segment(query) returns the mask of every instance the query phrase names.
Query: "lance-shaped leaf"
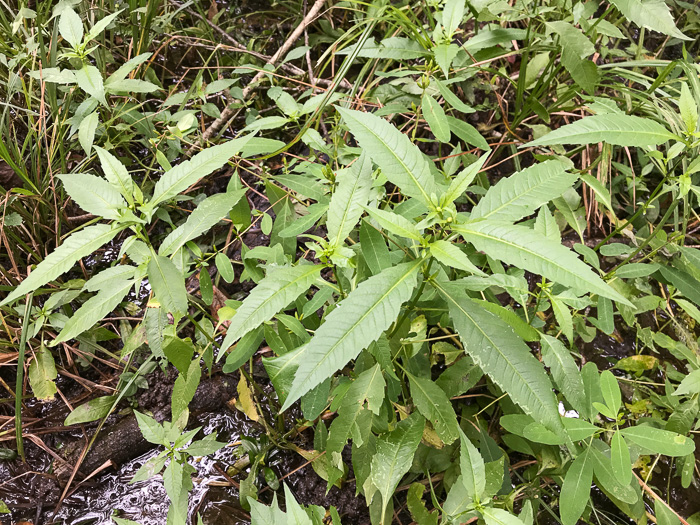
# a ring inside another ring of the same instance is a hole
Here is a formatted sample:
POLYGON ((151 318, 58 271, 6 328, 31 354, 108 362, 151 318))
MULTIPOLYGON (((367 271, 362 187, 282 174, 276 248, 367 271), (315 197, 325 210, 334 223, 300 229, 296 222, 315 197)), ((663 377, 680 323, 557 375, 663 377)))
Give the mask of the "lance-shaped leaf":
POLYGON ((97 176, 83 173, 69 174, 59 175, 58 177, 63 183, 65 190, 76 203, 85 211, 109 219, 119 219, 118 209, 127 205, 120 193, 107 181, 97 176))
POLYGON ((486 477, 485 466, 483 458, 479 452, 474 446, 461 429, 459 429, 461 447, 460 448, 460 463, 461 479, 469 496, 473 501, 478 502, 483 494, 486 486, 486 477))
POLYGON ((534 213, 542 205, 559 196, 577 180, 577 175, 566 172, 572 165, 570 161, 552 160, 534 165, 499 181, 496 185, 492 187, 473 209, 471 215, 472 219, 484 218, 515 222, 534 213))
POLYGON ((442 240, 438 240, 431 244, 429 248, 431 255, 437 259, 441 263, 447 266, 465 271, 479 275, 485 276, 486 274, 473 264, 465 253, 460 250, 455 244, 442 240))
POLYGON ((573 408, 579 412, 582 416, 588 419, 592 417, 590 405, 587 403, 586 398, 583 380, 579 369, 569 351, 559 340, 553 337, 542 334, 541 339, 542 356, 545 364, 550 370, 553 378, 558 388, 562 392, 573 408))
POLYGON ((247 333, 253 330, 264 322, 269 320, 281 310, 309 289, 319 276, 322 266, 307 264, 302 264, 292 267, 282 267, 271 270, 268 274, 251 292, 238 309, 231 322, 221 348, 220 355, 247 333))
POLYGON ((382 516, 400 480, 411 466, 415 452, 421 440, 425 425, 425 421, 419 414, 415 413, 408 418, 400 422, 392 432, 378 440, 376 453, 372 458, 370 479, 382 496, 382 516))
POLYGON ((371 343, 377 340, 381 335, 396 319, 403 303, 409 299, 416 285, 418 272, 423 260, 416 260, 388 268, 363 282, 329 314, 306 347, 303 358, 297 371, 291 391, 281 410, 285 410, 296 400, 339 370, 371 343))
POLYGON ((695 449, 695 445, 693 440, 685 436, 669 431, 653 427, 649 425, 636 425, 638 426, 624 428, 620 431, 624 437, 636 444, 655 453, 673 457, 680 457, 693 453, 695 449))
POLYGON ((196 155, 192 159, 183 162, 166 172, 156 183, 152 199, 148 204, 148 209, 152 209, 162 202, 171 198, 182 192, 205 176, 220 168, 226 164, 228 160, 240 152, 254 134, 250 134, 206 149, 196 155))
POLYGON ((444 199, 447 204, 451 204, 464 193, 482 168, 490 154, 486 153, 473 163, 460 172, 452 181, 445 194, 444 199))
POLYGON ((460 233, 465 240, 473 244, 476 248, 494 258, 546 277, 561 284, 600 295, 631 306, 630 302, 603 281, 594 273, 592 269, 579 259, 574 252, 559 244, 526 227, 507 223, 487 220, 454 227, 454 231, 460 233))
POLYGON ((154 254, 149 262, 147 267, 148 279, 156 298, 167 312, 171 313, 179 320, 187 311, 187 293, 184 281, 184 276, 170 259, 154 254))
POLYGON ((459 287, 445 286, 435 283, 435 285, 447 301, 450 315, 466 351, 480 368, 484 372, 528 414, 559 435, 564 433, 551 383, 543 367, 531 353, 526 344, 499 317, 484 309, 466 295, 459 287))
POLYGON ((370 157, 364 152, 351 168, 339 171, 337 177, 337 187, 331 199, 327 215, 327 224, 329 247, 334 248, 340 247, 353 229, 364 212, 362 206, 367 204, 372 183, 372 163, 370 157))
POLYGON ((428 162, 416 145, 412 144, 409 138, 384 119, 368 113, 336 107, 362 149, 367 152, 374 162, 381 168, 384 175, 389 181, 399 187, 405 196, 420 198, 428 207, 432 207, 430 196, 433 194, 438 195, 442 193, 432 173, 428 162))
POLYGON ((414 240, 420 242, 422 237, 418 229, 414 223, 400 215, 390 211, 364 207, 364 208, 374 220, 378 222, 381 227, 396 235, 414 240))
POLYGON ((593 463, 591 456, 590 448, 586 448, 584 452, 576 458, 569 468, 564 479, 561 491, 559 510, 563 525, 576 525, 584 510, 589 499, 593 474, 593 463))
POLYGON ((103 173, 108 182, 117 189, 126 200, 131 204, 134 202, 133 196, 134 190, 134 183, 125 166, 113 155, 99 146, 93 146, 99 158, 103 173))
POLYGON ((518 517, 503 509, 492 507, 484 507, 481 511, 484 521, 486 525, 524 525, 523 521, 518 517))
POLYGON ((410 389, 413 402, 421 414, 430 421, 433 427, 441 440, 446 444, 451 444, 459 435, 460 430, 457 421, 457 417, 450 400, 444 391, 429 378, 419 377, 407 373, 410 384, 410 389))
POLYGON ((353 444, 361 447, 371 429, 371 412, 379 415, 379 410, 384 399, 385 381, 380 367, 377 363, 375 366, 359 375, 349 388, 344 396, 336 418, 332 421, 326 447, 327 453, 341 452, 349 438, 353 438, 353 444))
POLYGON ((586 117, 557 129, 536 140, 526 144, 525 147, 565 144, 570 145, 577 145, 594 144, 600 142, 606 142, 613 145, 642 147, 647 146, 655 146, 670 140, 682 140, 663 126, 652 120, 640 117, 620 114, 600 114, 586 117))
POLYGON ((426 93, 425 93, 422 98, 421 108, 425 119, 434 135, 440 142, 447 143, 451 137, 451 133, 447 119, 444 110, 440 105, 433 97, 426 93))
POLYGON ((57 337, 49 346, 53 346, 63 341, 67 341, 76 337, 93 326, 116 308, 134 284, 134 281, 128 280, 119 280, 112 282, 109 287, 101 289, 97 294, 86 301, 74 314, 67 322, 57 337))
POLYGON ((102 77, 100 71, 94 66, 89 64, 87 65, 83 65, 80 69, 74 70, 76 80, 80 88, 106 106, 105 92, 102 77))
POLYGON ((218 223, 240 199, 244 195, 246 190, 242 189, 231 193, 224 193, 211 196, 202 201, 187 219, 185 223, 181 225, 171 232, 164 240, 159 249, 159 254, 163 256, 168 256, 174 253, 186 243, 202 234, 218 223))
POLYGON ((0 302, 0 307, 36 289, 53 280, 65 272, 71 269, 76 261, 92 253, 117 235, 125 226, 114 228, 105 224, 98 224, 86 228, 71 235, 53 252, 46 257, 16 289, 0 302))

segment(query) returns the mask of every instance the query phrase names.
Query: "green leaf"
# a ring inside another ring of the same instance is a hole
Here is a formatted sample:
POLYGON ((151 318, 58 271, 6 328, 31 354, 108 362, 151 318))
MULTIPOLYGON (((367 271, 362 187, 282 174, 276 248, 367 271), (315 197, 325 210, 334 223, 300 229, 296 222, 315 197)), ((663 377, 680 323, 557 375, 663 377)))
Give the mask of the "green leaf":
POLYGON ((595 47, 582 31, 567 22, 561 21, 556 21, 552 22, 547 22, 546 25, 557 33, 561 39, 561 44, 564 49, 572 52, 580 59, 584 58, 591 55, 595 52, 595 47))
POLYGON ((476 502, 480 501, 486 486, 486 477, 484 460, 480 453, 467 437, 461 429, 458 429, 460 438, 460 463, 461 479, 464 486, 470 499, 476 502))
POLYGON ((691 453, 695 450, 695 445, 692 439, 676 433, 660 429, 647 425, 637 425, 639 426, 625 428, 620 431, 625 438, 642 447, 655 453, 673 457, 678 457, 687 455, 691 453))
POLYGON ((219 252, 215 257, 215 264, 220 275, 227 283, 231 283, 235 278, 235 273, 231 262, 227 255, 223 252, 219 252))
POLYGON ((449 75, 449 70, 455 57, 459 53, 459 48, 456 44, 445 42, 441 42, 432 48, 434 58, 446 77, 449 75))
POLYGON ((421 104, 423 115, 431 130, 439 142, 449 143, 451 136, 449 125, 444 110, 434 98, 428 94, 424 93, 421 104))
POLYGON ((331 198, 330 204, 327 215, 327 224, 329 247, 334 248, 341 246, 353 229, 362 215, 363 211, 362 207, 368 203, 372 182, 372 162, 368 155, 364 152, 349 169, 339 171, 336 178, 337 186, 331 198))
POLYGON ((527 413, 556 433, 563 434, 564 430, 559 415, 556 401, 550 381, 543 367, 531 353, 529 348, 513 331, 509 326, 505 326, 499 317, 485 310, 456 287, 443 288, 441 285, 435 284, 447 302, 452 320, 466 351, 483 371, 527 413))
POLYGON ((61 342, 73 339, 85 331, 91 328, 117 307, 134 284, 134 281, 115 280, 111 282, 109 286, 100 290, 97 294, 86 301, 73 315, 66 323, 61 331, 55 339, 51 342, 50 346, 55 346, 61 342))
POLYGON ((612 212, 612 206, 610 193, 600 181, 594 177, 588 174, 582 174, 581 178, 594 192, 598 201, 602 203, 608 210, 612 212))
POLYGON ((122 9, 105 17, 95 23, 90 29, 87 35, 87 40, 91 40, 97 38, 109 25, 124 9, 122 9))
POLYGON ((594 474, 598 482, 603 489, 622 501, 631 505, 635 504, 638 499, 636 492, 631 486, 629 482, 625 484, 620 484, 613 472, 611 460, 595 447, 591 447, 591 459, 593 463, 594 474))
POLYGON ((673 512, 673 511, 664 501, 659 498, 654 500, 654 511, 657 525, 680 525, 680 521, 677 514, 673 512))
POLYGON ((608 335, 611 335, 615 329, 613 305, 609 299, 604 297, 599 297, 597 306, 598 314, 598 326, 602 332, 608 335))
POLYGON ((125 207, 126 203, 120 193, 110 184, 105 180, 99 177, 93 175, 82 173, 58 175, 58 178, 63 182, 64 188, 73 200, 85 211, 109 219, 118 219, 120 216, 119 209, 125 207))
POLYGON ((198 358, 190 364, 187 374, 180 373, 175 381, 171 398, 171 405, 172 421, 176 422, 187 409, 195 394, 196 390, 199 385, 201 377, 202 369, 198 358))
POLYGON ((35 359, 30 363, 28 371, 29 382, 35 397, 42 401, 46 401, 53 400, 57 390, 55 383, 57 377, 57 373, 54 360, 50 350, 49 350, 42 344, 39 349, 35 353, 35 359))
POLYGON ((419 525, 438 525, 439 513, 436 511, 429 512, 422 500, 422 496, 426 488, 423 484, 414 481, 407 492, 407 506, 414 521, 419 525))
POLYGON ((360 228, 360 244, 363 257, 372 274, 376 275, 385 269, 391 267, 390 254, 383 236, 375 227, 371 225, 365 220, 362 220, 360 228))
POLYGON ((459 28, 464 16, 465 4, 465 0, 447 0, 441 15, 441 20, 444 31, 447 37, 451 37, 459 28))
POLYGON ((528 143, 523 147, 528 147, 563 144, 574 145, 594 144, 600 142, 606 142, 613 145, 642 147, 647 146, 655 146, 671 140, 678 140, 677 136, 670 132, 662 125, 652 120, 640 117, 618 114, 602 114, 585 117, 575 122, 561 127, 532 142, 528 143))
POLYGON ((366 441, 371 428, 371 413, 378 415, 384 399, 384 393, 386 384, 380 366, 376 365, 360 374, 352 383, 345 394, 338 410, 338 415, 331 424, 326 449, 329 455, 341 452, 351 437, 353 440, 353 444, 358 447, 362 446, 366 441))
POLYGON ((377 340, 381 335, 396 319, 403 303, 410 298, 417 282, 417 274, 423 260, 416 260, 388 268, 363 282, 342 301, 338 305, 326 318, 304 350, 304 357, 297 371, 291 391, 281 410, 286 410, 293 402, 329 377, 357 355, 372 342, 377 340))
POLYGON ((62 244, 42 261, 18 287, 0 302, 0 307, 36 289, 53 280, 65 272, 71 269, 78 260, 92 253, 115 237, 125 226, 113 228, 109 225, 103 224, 97 224, 86 228, 69 236, 62 244))
POLYGON ((486 525, 524 525, 521 519, 503 509, 492 507, 484 507, 481 511, 486 525))
POLYGON ((672 395, 677 396, 686 396, 695 394, 700 393, 700 369, 693 371, 689 374, 684 377, 676 390, 672 395))
POLYGON ((148 278, 156 299, 163 307, 166 311, 172 314, 178 320, 186 314, 188 305, 187 294, 185 286, 184 277, 180 271, 171 260, 165 257, 153 254, 148 264, 147 268, 148 278))
POLYGON ((377 448, 371 462, 371 481, 377 488, 382 496, 382 516, 399 482, 411 466, 415 452, 421 440, 425 425, 424 419, 418 414, 414 413, 406 419, 397 424, 394 430, 377 440, 377 448))
POLYGON ((615 432, 611 441, 611 463, 614 476, 619 483, 624 486, 629 484, 632 478, 632 467, 629 449, 625 441, 620 432, 615 432))
POLYGON ((608 408, 617 416, 622 405, 621 394, 618 382, 616 378, 609 370, 604 370, 600 376, 600 386, 604 401, 608 408))
POLYGON ((443 240, 437 240, 429 246, 431 255, 444 265, 478 275, 487 275, 473 264, 465 253, 460 250, 456 244, 443 240))
POLYGON ((489 155, 488 153, 481 156, 478 160, 471 164, 457 175, 452 181, 443 198, 447 204, 451 204, 458 198, 463 195, 485 163, 488 159, 489 155))
POLYGON ((450 400, 442 389, 429 378, 418 377, 414 376, 407 372, 406 374, 409 380, 412 400, 418 410, 432 425, 440 439, 446 444, 451 444, 459 435, 460 430, 457 421, 457 416, 452 405, 450 400))
POLYGON ((593 474, 593 463, 591 460, 590 448, 586 448, 586 450, 576 458, 569 468, 564 479, 561 490, 559 509, 563 525, 576 525, 584 510, 589 500, 593 474))
POLYGON ((607 285, 584 263, 570 250, 526 227, 487 220, 454 227, 454 231, 460 233, 465 240, 472 243, 476 248, 494 258, 546 277, 554 281, 580 290, 598 294, 631 306, 631 303, 612 288, 607 285))
POLYGON ((308 290, 318 278, 323 267, 318 265, 303 264, 292 267, 281 267, 270 270, 266 277, 256 286, 244 300, 231 321, 227 334, 221 346, 220 355, 243 336, 274 317, 277 313, 308 290))
POLYGON ((422 241, 422 236, 415 224, 399 214, 389 211, 366 207, 363 207, 376 222, 384 229, 396 235, 403 237, 412 239, 418 242, 422 241))
POLYGON ((94 111, 84 118, 80 124, 78 130, 78 136, 80 144, 84 151, 89 157, 94 140, 96 130, 99 123, 99 115, 96 110, 94 111))
POLYGON ((218 223, 240 199, 244 195, 246 190, 239 190, 234 192, 218 194, 209 197, 202 201, 190 215, 187 219, 185 223, 173 230, 163 241, 159 249, 159 254, 163 256, 168 256, 174 253, 189 241, 196 238, 218 223))
POLYGON ((473 108, 461 101, 452 91, 446 83, 432 77, 431 83, 435 83, 440 93, 448 104, 457 110, 463 113, 470 114, 476 112, 473 108))
POLYGON ((579 369, 569 351, 559 340, 547 335, 541 334, 542 353, 542 357, 545 364, 549 369, 556 384, 559 389, 564 395, 573 408, 579 412, 583 417, 589 418, 591 414, 586 398, 583 380, 579 369))
POLYGON ((74 71, 76 80, 80 88, 88 94, 93 97, 106 106, 105 92, 102 77, 100 71, 95 66, 89 65, 83 65, 82 68, 74 71))
POLYGON ((418 148, 410 141, 409 137, 402 133, 387 121, 375 115, 337 107, 338 111, 346 122, 350 131, 358 142, 360 146, 382 170, 385 177, 392 183, 399 187, 404 195, 421 199, 428 207, 432 206, 430 195, 438 195, 442 193, 430 169, 429 163, 418 148))
POLYGON ((673 16, 668 5, 662 0, 611 0, 611 3, 620 10, 625 17, 639 26, 671 36, 683 40, 694 40, 685 35, 676 27, 673 16))
POLYGON ((182 192, 205 176, 225 165, 229 159, 238 154, 245 145, 254 136, 250 134, 206 149, 190 159, 179 164, 165 173, 156 183, 152 199, 146 206, 150 209, 182 192))
POLYGON ((447 119, 451 131, 466 143, 479 148, 487 152, 491 151, 489 144, 475 127, 464 121, 448 115, 447 119))
POLYGON ((133 204, 134 183, 125 166, 112 154, 100 147, 93 146, 99 158, 104 175, 108 182, 119 191, 129 204, 133 204))
POLYGON ((679 109, 682 118, 686 126, 686 131, 691 134, 696 131, 698 120, 698 107, 694 98, 686 82, 681 82, 681 92, 679 100, 679 109))
POLYGON ((492 187, 473 209, 471 215, 472 220, 480 218, 515 222, 534 213, 542 205, 559 196, 576 182, 578 175, 566 172, 571 166, 570 162, 552 160, 534 165, 499 181, 496 185, 492 187))
POLYGON ((103 396, 91 400, 75 408, 67 417, 64 422, 64 426, 68 426, 95 421, 107 416, 118 396, 103 396))
POLYGON ((63 10, 59 19, 59 33, 73 48, 77 48, 82 43, 84 32, 82 21, 80 17, 71 7, 67 6, 63 10))

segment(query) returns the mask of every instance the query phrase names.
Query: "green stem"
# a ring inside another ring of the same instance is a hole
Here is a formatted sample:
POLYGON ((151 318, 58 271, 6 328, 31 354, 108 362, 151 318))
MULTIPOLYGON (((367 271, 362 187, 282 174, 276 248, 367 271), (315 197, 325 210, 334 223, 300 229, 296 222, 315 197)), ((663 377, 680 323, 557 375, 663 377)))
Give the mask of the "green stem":
POLYGON ((26 297, 24 316, 22 324, 22 330, 20 338, 20 343, 18 351, 18 358, 15 389, 15 424, 17 451, 23 462, 26 461, 23 443, 21 413, 24 376, 25 351, 27 340, 27 335, 29 332, 29 324, 33 292, 31 292, 26 297))

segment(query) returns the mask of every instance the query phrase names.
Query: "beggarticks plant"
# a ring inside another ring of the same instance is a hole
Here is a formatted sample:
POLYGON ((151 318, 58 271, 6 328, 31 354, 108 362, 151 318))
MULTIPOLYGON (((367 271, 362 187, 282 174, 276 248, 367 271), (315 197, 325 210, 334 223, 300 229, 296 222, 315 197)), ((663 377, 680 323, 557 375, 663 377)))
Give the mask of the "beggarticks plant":
MULTIPOLYGON (((159 108, 180 107, 162 118, 158 135, 143 102, 124 109, 138 124, 139 143, 148 145, 160 170, 155 181, 139 179, 119 158, 109 127, 116 98, 158 93, 159 85, 133 76, 151 57, 144 33, 131 35, 137 54, 109 75, 94 64, 98 37, 128 16, 144 15, 152 23, 151 6, 130 14, 131 4, 93 24, 86 34, 75 2, 62 2, 53 11, 54 34, 63 39, 58 65, 30 72, 32 79, 82 90, 79 104, 66 103, 69 127, 86 155, 94 153, 102 175, 86 173, 88 161, 56 177, 66 194, 93 219, 70 235, 0 302, 24 327, 22 338, 40 340, 29 366, 29 380, 36 398, 53 398, 57 373, 51 349, 73 340, 85 345, 109 339, 99 323, 147 283, 150 296, 140 323, 123 328, 121 356, 130 363, 144 345, 148 354, 138 372, 125 372, 115 394, 76 407, 66 425, 104 419, 140 385, 151 360, 177 369, 169 422, 135 412, 145 439, 164 448, 137 472, 134 483, 161 473, 171 502, 168 524, 186 524, 194 457, 213 453, 223 446, 213 435, 196 440, 200 428, 188 430, 189 406, 206 368, 224 359, 224 372, 239 372, 237 406, 267 434, 243 443, 252 464, 239 489, 241 506, 250 510, 253 525, 341 523, 337 509, 300 505, 285 484, 286 512, 260 502, 262 480, 276 492, 281 482, 265 460, 274 448, 298 451, 330 488, 352 482, 366 503, 373 524, 388 525, 403 504, 418 525, 482 522, 488 525, 531 525, 556 506, 562 525, 598 520, 593 484, 627 517, 642 524, 653 466, 665 455, 686 489, 695 479, 695 445, 689 434, 697 428, 700 361, 694 323, 700 323, 700 251, 687 242, 699 199, 698 65, 679 60, 655 64, 655 78, 642 72, 643 37, 636 45, 636 60, 616 65, 613 74, 592 55, 615 59, 626 22, 687 42, 664 2, 635 0, 577 3, 572 7, 447 0, 411 10, 381 1, 356 14, 360 29, 342 37, 323 27, 337 42, 344 75, 357 60, 369 90, 361 97, 345 97, 334 84, 326 95, 287 90, 281 82, 264 93, 280 114, 261 116, 251 105, 240 135, 181 160, 181 143, 197 133, 196 110, 183 108, 192 100, 205 116, 219 117, 206 98, 236 84, 249 68, 204 86, 200 72, 188 91, 172 94, 159 108), (305 157, 286 160, 273 176, 263 157, 259 186, 270 207, 250 209, 241 159, 272 154, 292 145, 260 136, 284 128, 299 130, 305 157), (511 108, 499 97, 498 116, 508 134, 493 145, 466 118, 476 112, 477 73, 492 76, 487 92, 503 82, 515 93, 511 108), (640 349, 602 372, 580 349, 601 334, 616 336, 625 325, 640 349), (91 254, 113 241, 119 243, 117 262, 84 280, 66 281, 39 305, 33 298, 91 254), (252 362, 264 342, 270 353, 261 360, 275 393, 273 416, 260 409, 252 362), (225 192, 191 198, 187 190, 230 164, 234 166, 225 192), (250 292, 209 312, 218 280, 256 283, 250 292), (225 245, 205 237, 225 219, 242 244, 235 271, 225 245), (607 219, 611 233, 597 243, 586 244, 587 212, 607 219), (635 376, 661 368, 661 350, 676 360, 665 365, 663 383, 638 382, 635 376), (271 243, 249 249, 242 240, 255 221, 271 243), (313 451, 294 443, 297 431, 313 427, 313 451), (515 168, 500 168, 498 183, 489 184, 508 146, 515 168), (516 57, 521 61, 516 73, 491 62, 516 57), (193 199, 192 212, 181 221, 176 204, 193 199), (654 330, 641 315, 652 312, 658 324, 654 330), (386 30, 382 40, 369 37, 375 26, 386 30), (375 77, 372 65, 394 62, 375 77), (551 122, 562 115, 571 122, 555 128, 551 122), (198 295, 186 286, 196 276, 198 295)), ((662 525, 677 524, 675 512, 656 495, 654 517, 662 525)))

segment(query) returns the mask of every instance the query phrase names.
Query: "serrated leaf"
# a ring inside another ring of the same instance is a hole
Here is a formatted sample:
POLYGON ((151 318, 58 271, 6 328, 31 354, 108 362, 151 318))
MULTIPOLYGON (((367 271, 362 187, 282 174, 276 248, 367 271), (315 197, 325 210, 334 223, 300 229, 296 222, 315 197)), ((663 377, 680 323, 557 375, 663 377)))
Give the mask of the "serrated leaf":
POLYGON ((546 277, 561 284, 604 296, 632 307, 630 302, 606 284, 584 263, 570 250, 526 227, 512 224, 485 220, 454 227, 454 231, 460 233, 465 240, 472 243, 477 249, 486 253, 494 258, 546 277))
POLYGON ((392 183, 399 187, 404 195, 422 200, 428 207, 432 206, 430 195, 438 195, 442 193, 431 171, 428 161, 410 139, 387 121, 373 114, 336 107, 360 146, 382 170, 385 177, 392 183))
POLYGON ((487 275, 473 264, 465 253, 460 250, 455 244, 442 240, 437 240, 429 246, 431 255, 437 259, 441 263, 447 266, 479 275, 487 275))
POLYGON ((695 450, 695 445, 692 439, 676 433, 646 425, 639 425, 634 427, 628 427, 620 430, 623 436, 638 445, 655 453, 673 457, 679 457, 687 455, 691 453, 695 450))
POLYGON ((438 102, 433 97, 426 93, 425 93, 422 98, 421 108, 425 119, 434 135, 441 142, 446 143, 450 142, 451 134, 448 122, 444 111, 438 102))
POLYGON ((421 377, 414 376, 407 372, 406 374, 409 380, 412 400, 418 410, 426 419, 430 421, 439 438, 446 444, 451 444, 459 435, 460 430, 457 421, 457 416, 452 405, 450 400, 442 389, 430 379, 421 377))
POLYGON ((454 287, 445 288, 436 284, 436 286, 448 303, 450 315, 466 351, 474 360, 481 370, 485 373, 527 413, 556 433, 560 434, 564 432, 550 381, 543 367, 531 353, 528 347, 513 331, 509 326, 505 326, 499 317, 485 310, 458 288, 454 287))
POLYGON ((200 235, 208 230, 222 220, 233 206, 245 195, 245 188, 231 193, 224 193, 211 196, 202 201, 190 215, 185 222, 170 233, 163 241, 159 249, 159 254, 163 256, 168 256, 174 253, 189 241, 196 238, 200 235))
POLYGON ((579 369, 569 351, 559 340, 547 335, 541 334, 542 352, 542 357, 545 364, 549 369, 556 384, 559 389, 564 395, 573 408, 579 412, 583 417, 589 418, 591 414, 586 399, 584 383, 579 369))
POLYGON ((449 74, 449 70, 455 57, 456 57, 459 51, 459 47, 455 44, 447 42, 441 42, 433 47, 432 51, 436 62, 443 72, 446 78, 449 74))
POLYGON ((35 397, 42 401, 48 401, 53 399, 57 391, 55 380, 57 377, 57 373, 54 360, 50 350, 42 344, 39 349, 35 353, 35 359, 30 363, 28 371, 29 382, 35 397))
POLYGON ((585 117, 577 121, 559 128, 534 141, 527 143, 522 147, 530 147, 561 144, 572 145, 582 145, 606 142, 613 145, 641 147, 646 146, 655 146, 671 140, 680 140, 677 136, 670 132, 662 125, 652 120, 640 117, 618 114, 600 114, 585 117))
POLYGON ((100 71, 95 66, 89 65, 83 65, 82 68, 74 71, 75 78, 80 88, 88 94, 93 97, 106 106, 105 92, 102 77, 100 71))
POLYGON ((565 476, 561 491, 559 509, 563 525, 576 525, 583 512, 584 511, 589 499, 593 474, 593 463, 590 458, 591 456, 590 449, 586 448, 584 452, 578 456, 570 466, 565 476))
POLYGON ((95 421, 104 417, 108 414, 118 396, 103 396, 91 400, 75 408, 67 417, 64 422, 64 426, 68 426, 95 421))
POLYGON ((483 219, 510 221, 515 222, 534 213, 542 205, 559 196, 576 182, 578 176, 565 171, 571 167, 571 163, 558 160, 552 160, 534 165, 499 181, 496 185, 492 187, 473 209, 471 215, 472 219, 485 218, 483 219))
POLYGON ((93 175, 82 173, 57 175, 62 182, 65 190, 76 203, 85 211, 109 219, 118 219, 120 216, 119 209, 126 206, 126 202, 118 191, 104 179, 93 175))
POLYGON ((47 256, 13 292, 0 302, 0 307, 46 284, 72 268, 75 263, 81 258, 89 255, 115 237, 125 226, 113 228, 109 225, 103 224, 97 224, 86 228, 69 236, 56 250, 47 256))
POLYGON ((171 198, 182 192, 205 176, 227 164, 228 160, 239 153, 253 135, 251 134, 206 149, 190 159, 179 164, 166 172, 156 183, 151 201, 146 205, 151 209, 155 208, 158 204, 171 198))
POLYGON ((291 391, 282 409, 286 410, 293 402, 329 377, 355 357, 372 342, 377 340, 381 335, 396 319, 403 303, 409 299, 417 283, 417 274, 423 260, 416 260, 388 268, 363 282, 342 301, 338 305, 326 318, 304 350, 304 357, 297 371, 291 391))
POLYGON ((461 479, 469 497, 475 502, 479 502, 485 490, 486 484, 486 477, 485 466, 483 458, 476 448, 466 436, 463 431, 459 428, 460 444, 460 465, 461 479))
POLYGON ((371 413, 378 414, 384 398, 385 382, 380 367, 377 363, 374 367, 361 373, 352 383, 345 394, 338 410, 338 415, 331 424, 326 448, 328 454, 335 452, 341 452, 347 443, 348 439, 352 438, 355 446, 362 446, 371 428, 371 413))
POLYGON ((165 257, 153 254, 149 262, 147 268, 149 283, 157 299, 166 311, 172 314, 179 320, 187 311, 188 304, 187 296, 187 292, 185 287, 184 276, 171 260, 165 257))
POLYGON ((683 40, 694 40, 683 34, 676 26, 669 7, 663 0, 652 0, 648 1, 638 0, 611 0, 612 4, 619 9, 622 14, 628 19, 641 27, 662 33, 683 40))
POLYGON ((71 7, 67 6, 63 10, 59 19, 59 33, 73 48, 77 48, 82 43, 84 32, 82 21, 80 17, 71 7))
POLYGON ((689 133, 694 133, 697 127, 698 119, 698 107, 694 98, 686 82, 681 82, 681 92, 678 105, 681 116, 686 126, 686 131, 689 133))
POLYGON ((61 331, 51 345, 54 346, 63 341, 73 339, 85 331, 91 328, 117 307, 134 284, 133 281, 116 280, 112 282, 109 287, 101 290, 94 296, 87 300, 73 315, 66 323, 61 331))
POLYGON ((108 182, 119 191, 129 204, 133 204, 134 183, 126 168, 114 155, 100 147, 93 146, 99 158, 104 175, 108 182))
POLYGON ((396 235, 414 240, 419 242, 422 240, 422 236, 415 224, 399 214, 389 211, 366 207, 363 207, 376 222, 384 229, 396 235))
POLYGON ((377 440, 377 449, 375 454, 372 458, 370 479, 377 488, 382 496, 382 516, 399 482, 411 466, 415 452, 420 443, 425 425, 424 419, 418 414, 414 413, 406 419, 400 422, 393 431, 377 440))
POLYGON ((84 151, 89 157, 93 144, 96 130, 99 123, 99 116, 96 110, 84 118, 80 124, 78 130, 78 136, 80 144, 84 151))
POLYGON ((303 264, 292 267, 282 267, 271 270, 268 274, 251 292, 245 299, 232 319, 225 338, 221 346, 220 355, 247 333, 255 329, 264 322, 269 320, 281 310, 308 290, 317 279, 323 267, 318 265, 303 264))
POLYGON ((329 247, 334 248, 340 247, 356 225, 363 213, 363 206, 368 203, 372 182, 372 161, 364 151, 357 161, 348 169, 339 171, 337 177, 337 186, 332 196, 327 214, 327 224, 329 247))

